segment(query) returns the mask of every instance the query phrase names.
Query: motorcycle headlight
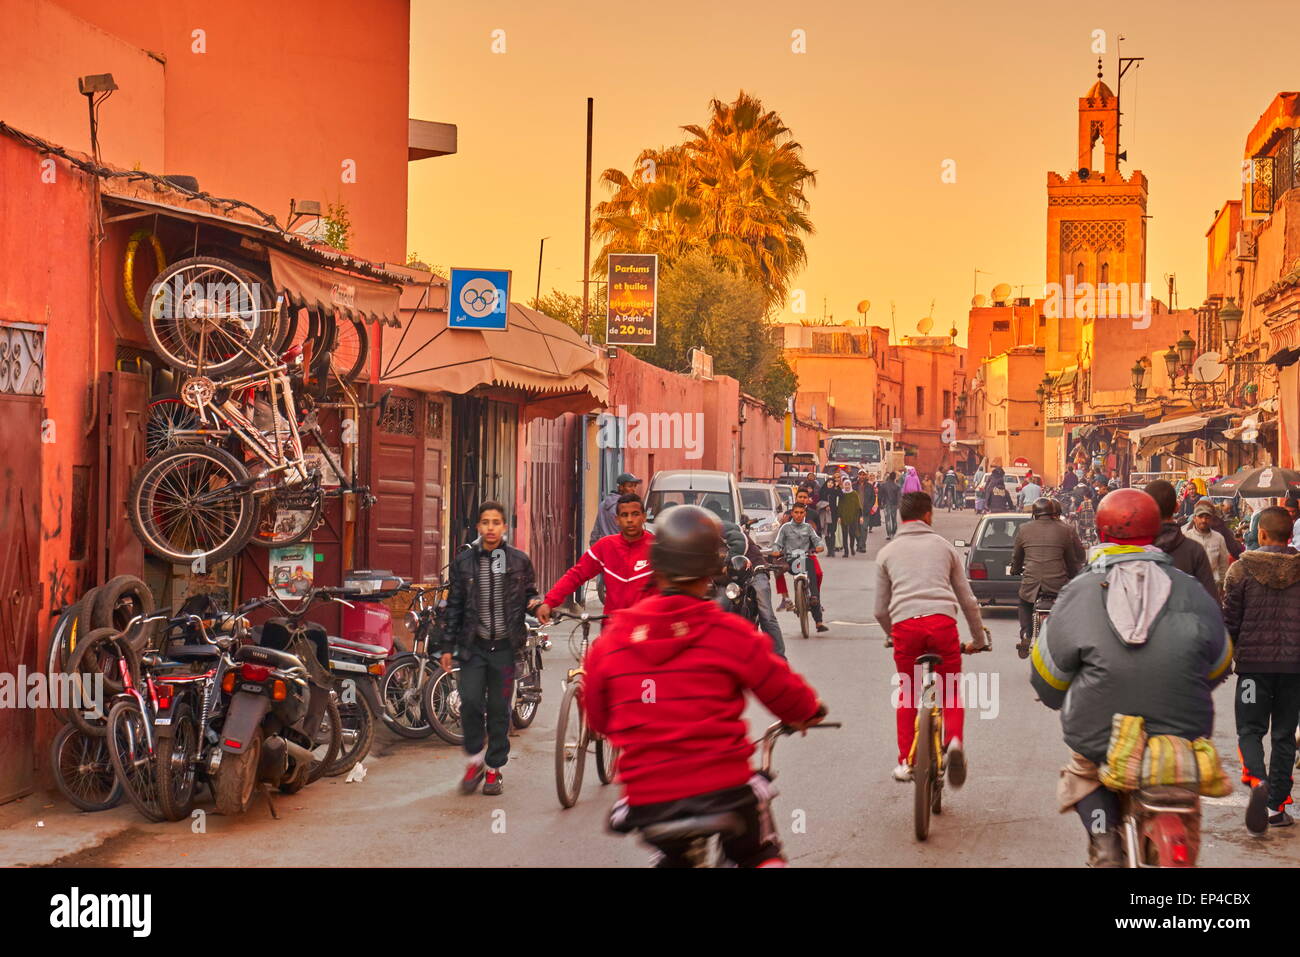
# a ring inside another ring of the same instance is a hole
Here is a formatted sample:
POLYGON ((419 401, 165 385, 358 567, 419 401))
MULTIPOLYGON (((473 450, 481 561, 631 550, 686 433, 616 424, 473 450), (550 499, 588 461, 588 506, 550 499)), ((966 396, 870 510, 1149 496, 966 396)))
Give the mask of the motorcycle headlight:
POLYGON ((412 610, 407 612, 404 619, 404 623, 409 632, 415 634, 418 630, 420 622, 420 616, 416 611, 412 610))
POLYGON ((740 587, 734 582, 729 582, 724 589, 724 593, 729 600, 734 601, 739 599, 741 592, 740 587))

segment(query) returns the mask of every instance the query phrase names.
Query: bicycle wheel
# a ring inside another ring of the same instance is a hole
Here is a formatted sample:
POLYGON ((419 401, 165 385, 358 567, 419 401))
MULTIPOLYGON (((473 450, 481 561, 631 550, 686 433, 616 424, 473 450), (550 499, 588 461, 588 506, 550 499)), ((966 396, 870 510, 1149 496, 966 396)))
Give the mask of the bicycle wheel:
POLYGON ((576 804, 581 788, 589 739, 589 735, 580 701, 581 679, 575 679, 569 683, 564 695, 556 728, 555 765, 557 795, 563 808, 569 808, 576 804))
POLYGON ((183 402, 177 392, 159 394, 151 398, 146 408, 145 431, 145 455, 148 459, 169 448, 196 441, 194 437, 177 438, 177 431, 201 429, 203 424, 198 412, 183 402))
MULTIPOLYGON (((313 752, 314 757, 304 783, 309 784, 319 779, 337 759, 342 746, 342 721, 339 707, 332 692, 322 715, 321 724, 313 736, 314 747, 313 752)), ((298 789, 287 790, 283 785, 280 790, 286 794, 298 789)))
POLYGON ((808 587, 806 579, 801 577, 795 579, 795 607, 799 622, 802 639, 809 639, 811 631, 809 626, 810 614, 808 587))
POLYGON ((197 775, 197 764, 200 748, 198 720, 189 702, 181 701, 174 706, 170 727, 160 728, 156 741, 157 794, 160 813, 167 821, 178 821, 187 816, 194 803, 197 775))
POLYGON ((933 714, 929 708, 923 706, 918 713, 913 769, 914 785, 914 828, 916 839, 922 842, 928 838, 936 772, 933 750, 933 714))
MULTIPOLYGON (((48 685, 51 689, 62 687, 62 676, 75 647, 78 635, 81 630, 80 617, 85 604, 85 597, 63 609, 51 633, 47 655, 47 665, 46 670, 48 685)), ((62 706, 62 696, 53 696, 50 703, 53 715, 62 723, 67 723, 70 719, 68 710, 62 706)))
POLYGON ((219 258, 202 256, 181 260, 160 273, 149 287, 145 331, 153 350, 170 365, 183 372, 215 378, 229 374, 252 362, 276 324, 274 304, 269 305, 264 286, 235 264, 219 258))
POLYGON ((268 496, 261 497, 257 502, 257 514, 249 544, 269 548, 298 543, 310 538, 323 519, 324 498, 317 491, 277 488, 268 496))
POLYGON ((209 566, 230 557, 248 544, 257 508, 247 484, 249 477, 244 465, 226 451, 212 446, 186 445, 169 450, 146 462, 133 482, 127 499, 131 525, 147 549, 172 564, 189 564, 201 556, 209 566))
POLYGON ((133 685, 138 684, 140 679, 140 663, 138 654, 112 627, 92 630, 82 638, 67 667, 72 691, 77 699, 67 711, 72 723, 85 733, 94 736, 102 736, 106 733, 107 719, 110 714, 110 699, 126 690, 121 668, 124 660, 133 685))
POLYGON ((134 696, 119 699, 108 715, 107 738, 111 760, 128 799, 137 810, 150 821, 161 821, 163 817, 159 801, 155 756, 149 751, 145 716, 134 696))
POLYGON ((355 316, 345 316, 339 315, 335 320, 333 341, 331 345, 331 369, 335 376, 345 383, 351 384, 364 374, 369 356, 369 331, 364 320, 355 316))
POLYGON ((539 708, 542 690, 540 674, 532 662, 533 650, 529 649, 525 654, 524 663, 514 683, 515 687, 511 713, 511 723, 517 729, 525 729, 533 723, 539 708))
POLYGON ((596 763, 598 775, 602 783, 607 785, 614 781, 617 771, 618 760, 621 752, 604 736, 596 738, 596 763))
POLYGON ((119 575, 98 589, 91 608, 90 628, 112 628, 122 632, 135 616, 151 614, 155 609, 155 600, 152 592, 144 581, 134 575, 119 575))
POLYGON ((105 737, 88 735, 75 725, 65 724, 55 736, 51 745, 51 763, 58 789, 70 802, 83 811, 94 812, 110 809, 120 802, 123 792, 110 757, 105 737))
POLYGON ((434 733, 434 729, 425 716, 423 701, 424 686, 433 680, 440 671, 436 663, 427 657, 411 653, 404 653, 392 659, 385 674, 381 688, 381 697, 385 710, 383 719, 386 726, 400 736, 412 739, 424 739, 434 733))
POLYGON ((458 686, 458 668, 448 672, 442 672, 438 674, 432 681, 426 680, 424 688, 423 710, 435 733, 447 743, 458 746, 464 744, 460 694, 458 686))

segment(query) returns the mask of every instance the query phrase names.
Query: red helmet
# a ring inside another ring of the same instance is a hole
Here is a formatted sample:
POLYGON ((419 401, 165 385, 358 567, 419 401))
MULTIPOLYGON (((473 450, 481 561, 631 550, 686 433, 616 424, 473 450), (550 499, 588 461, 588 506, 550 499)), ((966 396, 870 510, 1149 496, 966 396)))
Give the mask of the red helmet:
POLYGON ((1098 535, 1104 540, 1125 541, 1145 539, 1149 541, 1154 539, 1161 529, 1162 521, 1160 510, 1153 497, 1138 489, 1117 489, 1104 496, 1096 511, 1095 519, 1098 535))

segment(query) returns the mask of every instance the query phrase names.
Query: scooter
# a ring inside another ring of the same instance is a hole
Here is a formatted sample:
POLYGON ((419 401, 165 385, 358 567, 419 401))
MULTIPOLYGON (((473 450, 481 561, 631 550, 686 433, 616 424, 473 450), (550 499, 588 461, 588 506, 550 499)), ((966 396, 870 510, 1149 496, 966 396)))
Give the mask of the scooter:
POLYGON ((1199 793, 1188 789, 1174 786, 1155 786, 1121 794, 1121 835, 1126 866, 1130 868, 1159 867, 1187 868, 1196 866, 1199 852, 1200 812, 1199 793))

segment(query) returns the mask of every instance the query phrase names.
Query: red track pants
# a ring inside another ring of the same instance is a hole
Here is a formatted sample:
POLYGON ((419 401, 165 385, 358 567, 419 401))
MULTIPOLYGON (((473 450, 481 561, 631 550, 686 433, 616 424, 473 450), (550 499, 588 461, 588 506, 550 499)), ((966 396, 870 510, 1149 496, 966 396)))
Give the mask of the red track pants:
POLYGON ((892 632, 894 657, 897 672, 900 676, 902 693, 896 715, 899 756, 899 764, 906 763, 913 741, 917 715, 916 704, 919 696, 921 668, 916 665, 916 657, 926 653, 942 655, 942 662, 935 670, 939 678, 939 700, 942 706, 944 727, 943 745, 946 749, 951 738, 963 738, 964 712, 957 693, 960 683, 955 677, 952 682, 944 681, 944 675, 961 676, 961 650, 956 621, 947 615, 937 614, 908 619, 893 624, 892 632))

